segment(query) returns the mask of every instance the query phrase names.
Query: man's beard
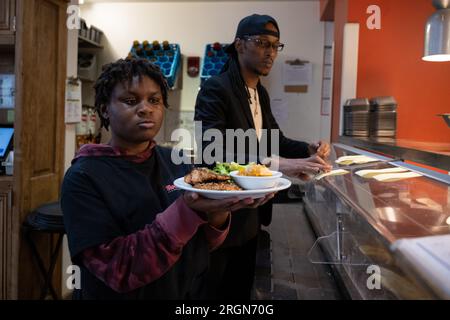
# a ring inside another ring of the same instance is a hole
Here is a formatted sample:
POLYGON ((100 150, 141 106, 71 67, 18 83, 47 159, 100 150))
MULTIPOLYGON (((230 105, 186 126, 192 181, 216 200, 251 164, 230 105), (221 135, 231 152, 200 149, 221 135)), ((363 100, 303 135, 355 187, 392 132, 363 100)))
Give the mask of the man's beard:
POLYGON ((268 75, 270 71, 266 72, 263 72, 259 70, 256 68, 254 68, 253 71, 256 75, 261 76, 266 76, 268 75))

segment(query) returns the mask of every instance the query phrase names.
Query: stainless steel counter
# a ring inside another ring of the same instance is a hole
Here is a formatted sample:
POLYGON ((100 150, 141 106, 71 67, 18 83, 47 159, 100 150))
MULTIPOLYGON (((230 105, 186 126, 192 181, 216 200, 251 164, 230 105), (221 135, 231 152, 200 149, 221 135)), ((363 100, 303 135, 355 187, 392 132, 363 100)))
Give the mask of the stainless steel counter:
POLYGON ((350 173, 346 175, 327 177, 319 181, 312 181, 306 185, 305 208, 316 231, 320 236, 315 247, 311 248, 311 261, 315 260, 317 250, 323 250, 327 257, 326 261, 315 261, 315 263, 324 263, 333 265, 345 284, 351 297, 357 299, 426 299, 439 297, 423 279, 410 274, 404 265, 396 262, 397 258, 395 252, 391 251, 391 244, 400 239, 446 234, 450 234, 450 179, 446 180, 448 176, 435 173, 391 159, 336 143, 332 148, 331 162, 343 155, 366 154, 381 160, 370 164, 344 167, 350 173), (396 166, 405 167, 414 171, 422 172, 425 176, 393 182, 380 182, 374 179, 362 178, 354 173, 363 169, 382 169, 396 166), (375 290, 367 285, 370 266, 375 266, 381 273, 381 289, 375 290))
POLYGON ((448 171, 450 171, 450 130, 449 133, 449 143, 439 143, 421 142, 402 139, 386 138, 373 138, 359 137, 339 136, 339 142, 348 145, 362 148, 385 154, 385 155, 412 161, 448 171))

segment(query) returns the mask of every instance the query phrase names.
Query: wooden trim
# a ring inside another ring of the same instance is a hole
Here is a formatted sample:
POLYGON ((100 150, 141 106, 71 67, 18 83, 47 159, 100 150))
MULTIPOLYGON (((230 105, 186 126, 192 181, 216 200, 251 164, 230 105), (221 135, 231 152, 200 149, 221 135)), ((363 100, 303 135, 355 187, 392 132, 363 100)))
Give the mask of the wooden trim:
MULTIPOLYGON (((9 260, 8 265, 10 269, 10 277, 7 282, 7 299, 18 299, 19 255, 20 245, 19 241, 20 237, 20 221, 19 208, 17 205, 20 199, 18 193, 22 188, 22 184, 19 178, 21 169, 17 160, 17 153, 22 152, 15 147, 14 167, 13 198, 12 207, 13 215, 11 240, 12 242, 12 249, 11 256, 6 258, 9 260)), ((16 5, 16 25, 21 27, 16 27, 15 60, 16 90, 15 101, 15 125, 14 146, 18 146, 21 145, 21 135, 19 131, 21 127, 21 123, 22 95, 20 94, 23 90, 22 57, 22 40, 24 36, 24 16, 24 0, 17 0, 16 5)))
POLYGON ((10 25, 10 30, 13 34, 13 37, 15 33, 17 28, 16 11, 16 0, 10 0, 10 20, 11 18, 10 25))
POLYGON ((0 38, 0 45, 4 46, 5 45, 9 45, 13 46, 15 42, 15 36, 13 35, 1 35, 0 38))
POLYGON ((15 43, 15 32, 14 27, 16 18, 16 14, 15 5, 16 0, 1 0, 4 7, 5 12, 2 12, 5 14, 2 23, 0 31, 0 46, 8 46, 6 45, 13 46, 15 43))
POLYGON ((0 300, 8 299, 8 285, 7 287, 8 280, 11 276, 10 260, 8 259, 12 254, 13 248, 13 240, 10 236, 12 232, 12 224, 13 220, 12 207, 12 178, 11 181, 5 180, 0 181, 0 300))
POLYGON ((335 0, 320 0, 320 21, 334 21, 335 4, 335 0))
POLYGON ((334 73, 332 107, 331 132, 331 142, 338 142, 339 138, 340 114, 340 107, 342 80, 343 43, 344 39, 344 27, 348 19, 348 0, 341 0, 336 3, 334 14, 334 41, 335 45, 334 52, 334 73))
MULTIPOLYGON (((14 162, 13 207, 14 216, 13 227, 14 248, 11 259, 11 269, 14 274, 11 276, 8 295, 10 299, 31 299, 39 297, 39 272, 21 235, 21 226, 26 217, 33 209, 45 203, 58 200, 64 168, 63 158, 64 154, 64 110, 67 45, 66 13, 67 1, 63 0, 17 0, 17 20, 18 26, 16 36, 16 96, 15 129, 16 133, 14 138, 15 152, 14 162), (46 110, 45 101, 52 102, 48 107, 49 116, 43 114, 46 110), (39 141, 43 143, 43 151, 37 148, 39 141), (48 92, 49 98, 42 92, 48 92), (44 139, 42 131, 47 133, 44 139)), ((44 259, 44 264, 48 262, 52 239, 45 235, 36 237, 36 244, 44 259)), ((60 292, 61 280, 60 262, 55 269, 55 289, 60 292)))

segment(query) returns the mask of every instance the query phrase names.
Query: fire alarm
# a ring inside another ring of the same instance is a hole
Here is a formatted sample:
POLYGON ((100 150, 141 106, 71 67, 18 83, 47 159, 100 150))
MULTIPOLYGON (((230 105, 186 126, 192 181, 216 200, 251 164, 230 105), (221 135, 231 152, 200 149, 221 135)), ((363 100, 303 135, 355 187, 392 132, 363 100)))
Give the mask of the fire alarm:
POLYGON ((194 77, 198 76, 199 72, 200 61, 200 57, 188 57, 187 60, 187 72, 190 77, 194 77))

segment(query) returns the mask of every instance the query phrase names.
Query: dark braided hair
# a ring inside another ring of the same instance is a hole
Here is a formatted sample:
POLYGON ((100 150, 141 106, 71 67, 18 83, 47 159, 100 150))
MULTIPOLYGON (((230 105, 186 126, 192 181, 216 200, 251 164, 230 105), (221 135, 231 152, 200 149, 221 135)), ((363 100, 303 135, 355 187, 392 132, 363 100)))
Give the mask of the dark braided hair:
POLYGON ((163 103, 166 108, 168 107, 168 85, 159 67, 144 59, 120 59, 115 62, 104 65, 101 74, 94 85, 95 93, 95 108, 101 121, 101 127, 104 127, 107 131, 109 128, 109 119, 104 118, 102 114, 102 107, 110 104, 112 93, 117 84, 127 82, 131 84, 133 77, 137 76, 141 77, 146 76, 155 81, 160 87, 163 99, 163 103))

